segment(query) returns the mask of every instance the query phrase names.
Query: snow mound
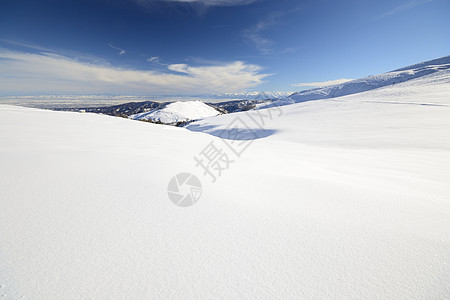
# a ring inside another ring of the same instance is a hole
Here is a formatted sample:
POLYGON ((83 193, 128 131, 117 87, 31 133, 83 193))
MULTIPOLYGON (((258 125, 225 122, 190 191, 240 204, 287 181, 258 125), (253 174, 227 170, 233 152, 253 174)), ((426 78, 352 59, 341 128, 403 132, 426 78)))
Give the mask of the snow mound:
POLYGON ((141 113, 130 116, 129 118, 136 120, 149 120, 153 122, 168 124, 175 124, 179 122, 184 122, 201 119, 207 117, 215 116, 220 114, 220 112, 208 105, 200 101, 187 101, 185 102, 178 102, 172 103, 161 109, 141 113))

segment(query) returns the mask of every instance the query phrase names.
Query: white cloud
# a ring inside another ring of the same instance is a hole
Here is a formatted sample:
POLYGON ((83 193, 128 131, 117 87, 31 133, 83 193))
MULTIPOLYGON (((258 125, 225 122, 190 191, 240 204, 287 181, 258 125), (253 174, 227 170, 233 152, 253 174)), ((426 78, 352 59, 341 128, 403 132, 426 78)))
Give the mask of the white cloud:
POLYGON ((171 64, 173 65, 169 65, 168 68, 170 70, 176 72, 188 74, 188 65, 184 64, 171 64))
POLYGON ((338 80, 334 80, 318 82, 302 83, 292 84, 292 86, 301 87, 322 87, 332 85, 341 84, 352 80, 354 79, 336 79, 338 80))
POLYGON ((156 95, 169 94, 191 94, 241 91, 245 89, 259 85, 268 74, 261 74, 262 67, 237 61, 221 65, 205 66, 192 66, 185 64, 173 64, 167 66, 167 72, 135 70, 128 68, 115 67, 105 63, 83 61, 52 53, 32 53, 16 52, 0 49, 0 89, 4 94, 13 93, 111 93, 152 94, 156 95))
POLYGON ((125 50, 117 47, 109 43, 108 42, 108 46, 111 47, 111 48, 116 50, 119 51, 119 55, 123 55, 127 52, 125 50))

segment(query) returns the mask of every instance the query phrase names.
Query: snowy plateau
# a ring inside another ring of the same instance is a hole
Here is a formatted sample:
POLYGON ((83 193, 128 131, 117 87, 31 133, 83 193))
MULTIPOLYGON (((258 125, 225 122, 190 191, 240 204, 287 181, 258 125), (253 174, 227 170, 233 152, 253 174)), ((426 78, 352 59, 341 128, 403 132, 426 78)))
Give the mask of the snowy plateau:
MULTIPOLYGON (((199 112, 201 119, 181 128, 91 113, 53 111, 0 104, 0 295, 7 299, 443 299, 450 297, 450 71, 450 56, 438 60, 339 85, 296 93, 264 109, 218 115, 212 110, 199 112), (202 186, 201 199, 189 208, 178 207, 169 200, 167 189, 170 179, 182 172, 192 173, 200 179, 202 186), (224 151, 237 144, 248 143, 248 147, 238 156, 229 151, 230 165, 214 183, 194 159, 211 143, 224 151), (240 139, 230 134, 237 125, 248 134, 240 139)), ((166 108, 161 118, 168 116, 179 120, 181 112, 198 113, 178 103, 166 108)))

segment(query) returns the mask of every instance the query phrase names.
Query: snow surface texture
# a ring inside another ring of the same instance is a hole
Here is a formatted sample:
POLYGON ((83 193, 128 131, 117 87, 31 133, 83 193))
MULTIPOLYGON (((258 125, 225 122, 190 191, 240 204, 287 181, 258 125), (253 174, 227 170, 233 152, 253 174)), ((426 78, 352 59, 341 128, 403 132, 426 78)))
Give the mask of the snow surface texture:
POLYGON ((431 74, 440 70, 450 69, 450 55, 442 58, 437 59, 418 64, 382 74, 369 76, 359 79, 353 80, 340 84, 306 90, 292 94, 291 96, 283 98, 268 105, 260 105, 259 108, 264 108, 283 105, 287 105, 307 101, 339 97, 347 95, 354 94, 374 89, 403 82, 426 75, 431 74))
POLYGON ((446 299, 450 293, 450 72, 445 70, 424 77, 359 94, 334 99, 305 102, 283 107, 283 115, 274 110, 272 120, 266 119, 262 129, 252 123, 264 110, 211 117, 192 124, 189 128, 202 132, 99 115, 48 111, 0 105, 0 294, 9 299, 208 299, 331 299, 446 299), (236 117, 263 138, 255 139, 240 158, 230 156, 235 160, 214 184, 195 165, 194 158, 211 142, 226 150, 225 141, 213 136, 233 122, 236 117), (169 201, 166 189, 171 177, 182 172, 195 173, 202 182, 203 192, 200 200, 191 208, 179 208, 169 201))
POLYGON ((185 102, 177 102, 169 104, 165 108, 147 112, 131 115, 129 118, 136 120, 150 120, 154 122, 160 122, 166 124, 175 124, 179 122, 183 122, 200 119, 207 117, 215 116, 221 114, 217 110, 210 106, 200 101, 189 101, 185 102))

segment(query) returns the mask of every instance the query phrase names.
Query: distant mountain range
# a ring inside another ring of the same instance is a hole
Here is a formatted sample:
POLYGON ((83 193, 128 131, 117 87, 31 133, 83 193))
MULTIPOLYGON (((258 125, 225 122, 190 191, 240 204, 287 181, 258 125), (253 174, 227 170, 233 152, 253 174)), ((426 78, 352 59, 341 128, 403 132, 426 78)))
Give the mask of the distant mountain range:
MULTIPOLYGON (((151 122, 175 125, 183 124, 188 121, 196 120, 198 118, 189 118, 185 117, 183 112, 176 113, 176 112, 170 109, 170 118, 166 113, 166 118, 162 116, 168 106, 179 103, 190 103, 199 102, 213 109, 219 113, 216 114, 224 114, 242 111, 246 111, 257 107, 257 105, 267 105, 278 99, 266 99, 264 100, 236 100, 214 103, 209 102, 204 104, 202 101, 190 101, 184 102, 180 101, 174 102, 158 102, 154 101, 134 102, 111 106, 99 107, 71 108, 56 108, 53 110, 62 111, 76 111, 102 114, 128 118, 130 117, 137 120, 142 120, 151 122)), ((196 108, 200 109, 199 105, 194 105, 191 109, 196 108)), ((190 109, 189 115, 195 115, 190 109)), ((186 105, 178 105, 181 107, 186 108, 186 105)), ((206 107, 202 106, 202 108, 204 112, 206 107)), ((203 114, 201 117, 205 117, 203 114)))
POLYGON ((262 109, 274 106, 279 106, 308 101, 324 99, 331 99, 385 87, 435 73, 450 68, 450 56, 440 58, 378 75, 373 75, 339 84, 301 91, 295 93, 273 92, 262 92, 232 93, 212 95, 203 95, 198 99, 187 101, 170 101, 162 102, 154 101, 132 102, 118 105, 101 107, 71 108, 58 108, 54 110, 62 110, 98 113, 129 118, 151 122, 173 125, 182 125, 203 118, 220 114, 225 114, 254 109, 262 109), (234 99, 228 101, 214 102, 214 96, 218 99, 234 99))
POLYGON ((212 95, 203 95, 203 97, 210 98, 237 100, 237 99, 248 100, 256 100, 277 99, 287 97, 294 93, 295 92, 286 92, 268 91, 265 91, 261 92, 254 92, 232 93, 228 93, 212 95))
POLYGON ((253 92, 210 94, 188 95, 107 95, 109 94, 83 95, 72 94, 66 95, 62 94, 54 95, 21 95, 0 96, 0 102, 3 104, 17 105, 22 106, 38 108, 58 110, 65 110, 91 108, 95 107, 100 108, 113 106, 117 106, 122 104, 134 102, 162 102, 195 101, 199 100, 206 103, 214 103, 227 101, 244 100, 254 100, 277 99, 287 97, 294 92, 286 92, 270 91, 268 92, 253 92))

